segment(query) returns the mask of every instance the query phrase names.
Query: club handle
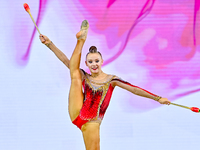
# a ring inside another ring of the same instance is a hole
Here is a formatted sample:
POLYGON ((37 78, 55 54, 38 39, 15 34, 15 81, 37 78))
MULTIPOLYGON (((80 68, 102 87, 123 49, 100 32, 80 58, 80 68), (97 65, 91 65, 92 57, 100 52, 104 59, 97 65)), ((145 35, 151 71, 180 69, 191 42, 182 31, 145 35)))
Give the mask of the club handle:
POLYGON ((191 108, 186 106, 174 103, 170 103, 170 104, 184 108, 188 109, 192 109, 191 108))
POLYGON ((30 12, 31 11, 28 12, 36 28, 39 34, 41 34, 33 18, 30 12))
POLYGON ((23 3, 25 4, 23 5, 25 10, 27 11, 31 18, 36 28, 39 33, 40 34, 41 34, 33 18, 31 14, 29 5, 27 3, 23 3))
POLYGON ((189 107, 182 105, 174 103, 170 103, 170 104, 184 108, 189 109, 194 112, 199 113, 200 111, 200 109, 196 107, 189 107))

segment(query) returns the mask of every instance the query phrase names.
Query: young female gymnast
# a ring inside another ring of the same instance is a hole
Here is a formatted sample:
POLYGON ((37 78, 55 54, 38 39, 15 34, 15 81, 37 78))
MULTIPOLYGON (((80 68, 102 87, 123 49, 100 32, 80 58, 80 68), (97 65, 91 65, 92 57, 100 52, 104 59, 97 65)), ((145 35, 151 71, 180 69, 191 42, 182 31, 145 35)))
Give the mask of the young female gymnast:
POLYGON ((68 103, 69 111, 69 115, 72 122, 74 124, 82 131, 84 142, 87 150, 100 150, 100 139, 99 135, 100 125, 110 101, 113 89, 118 86, 131 92, 137 95, 149 98, 157 101, 162 104, 170 104, 170 101, 166 98, 162 98, 145 90, 140 88, 120 79, 117 76, 104 73, 101 69, 103 62, 102 56, 95 46, 91 46, 86 56, 86 60, 85 62, 91 73, 91 74, 86 73, 85 71, 79 68, 80 64, 81 54, 83 46, 86 40, 89 26, 87 20, 84 20, 81 25, 81 29, 76 35, 77 39, 77 43, 74 50, 70 60, 66 56, 66 55, 57 48, 50 40, 47 36, 41 34, 40 37, 41 42, 51 49, 60 60, 70 69, 71 81, 71 85, 69 95, 69 105, 68 103))

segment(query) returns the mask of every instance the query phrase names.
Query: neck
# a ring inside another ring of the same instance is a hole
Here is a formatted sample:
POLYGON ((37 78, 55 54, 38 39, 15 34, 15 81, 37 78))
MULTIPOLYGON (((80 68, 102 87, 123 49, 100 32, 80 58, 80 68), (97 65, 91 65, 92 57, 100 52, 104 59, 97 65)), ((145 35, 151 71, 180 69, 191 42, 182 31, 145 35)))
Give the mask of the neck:
POLYGON ((97 73, 91 73, 91 76, 94 78, 96 78, 102 74, 103 74, 103 71, 101 71, 97 73))

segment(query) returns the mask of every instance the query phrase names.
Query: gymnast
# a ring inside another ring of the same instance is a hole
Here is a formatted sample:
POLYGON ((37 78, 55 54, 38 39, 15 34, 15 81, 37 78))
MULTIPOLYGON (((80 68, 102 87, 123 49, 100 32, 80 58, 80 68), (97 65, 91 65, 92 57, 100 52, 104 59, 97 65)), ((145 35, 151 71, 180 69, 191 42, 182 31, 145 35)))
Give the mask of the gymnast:
POLYGON ((89 25, 88 21, 84 20, 81 25, 81 30, 76 34, 77 42, 74 50, 70 60, 66 56, 66 55, 55 46, 47 36, 40 34, 40 38, 41 42, 47 46, 51 50, 55 53, 55 54, 70 70, 71 83, 69 95, 69 101, 68 105, 69 113, 70 118, 73 124, 77 126, 82 132, 86 150, 100 150, 100 137, 99 135, 100 125, 110 101, 111 96, 114 88, 117 86, 129 91, 137 95, 152 99, 159 102, 161 104, 165 104, 169 105, 171 102, 167 98, 163 98, 147 91, 139 87, 133 85, 125 81, 114 75, 107 74, 102 71, 101 67, 103 63, 103 59, 101 54, 95 46, 91 46, 86 56, 85 64, 89 69, 91 74, 89 74, 82 69, 80 69, 80 64, 82 49, 87 37, 89 25))

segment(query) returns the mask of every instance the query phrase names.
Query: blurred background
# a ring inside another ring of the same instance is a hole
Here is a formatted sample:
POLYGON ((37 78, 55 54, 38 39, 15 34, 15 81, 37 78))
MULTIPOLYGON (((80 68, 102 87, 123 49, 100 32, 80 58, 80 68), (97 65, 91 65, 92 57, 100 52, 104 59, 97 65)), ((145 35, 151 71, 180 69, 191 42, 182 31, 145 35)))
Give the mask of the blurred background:
MULTIPOLYGON (((70 84, 69 70, 45 45, 41 44, 38 33, 30 17, 23 7, 24 2, 29 4, 32 16, 36 21, 41 33, 49 37, 57 47, 61 50, 70 58, 76 43, 76 34, 80 29, 82 20, 87 19, 90 25, 88 37, 83 49, 83 54, 80 67, 87 71, 85 64, 85 56, 90 46, 95 45, 102 54, 104 61, 103 71, 109 74, 114 74, 127 81, 162 97, 166 97, 173 102, 191 107, 193 106, 200 107, 200 36, 199 17, 200 0, 194 0, 100 0, 46 0, 30 1, 0 0, 0 12, 1 16, 0 27, 0 123, 0 150, 78 150, 85 149, 81 131, 71 123, 68 113, 68 96, 70 84)), ((159 150, 157 149, 167 150, 192 149, 200 147, 199 139, 200 127, 200 115, 191 111, 178 107, 161 105, 153 100, 137 96, 117 87, 114 92, 108 109, 101 125, 101 150, 113 149, 118 150, 127 150, 138 149, 143 150, 150 149, 159 150)))

